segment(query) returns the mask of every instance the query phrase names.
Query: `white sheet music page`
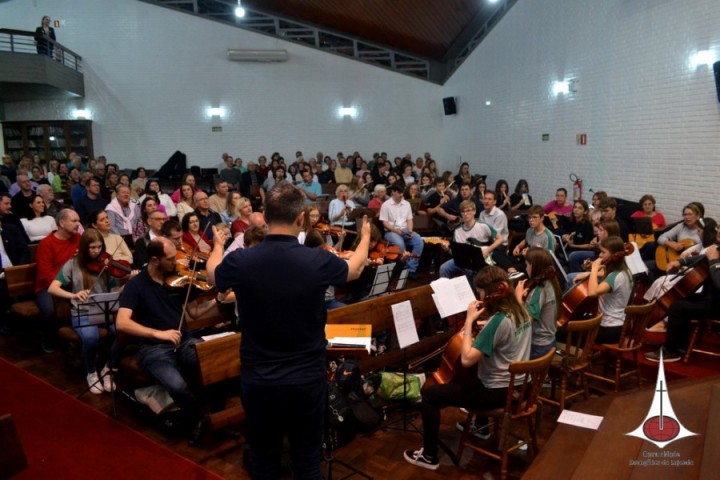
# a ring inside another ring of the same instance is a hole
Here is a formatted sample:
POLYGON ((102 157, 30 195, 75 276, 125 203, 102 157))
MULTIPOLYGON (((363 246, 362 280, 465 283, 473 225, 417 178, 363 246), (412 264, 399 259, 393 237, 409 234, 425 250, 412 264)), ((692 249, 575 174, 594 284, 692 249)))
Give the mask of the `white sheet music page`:
POLYGON ((597 430, 602 422, 603 418, 602 416, 591 415, 567 410, 563 410, 557 421, 563 423, 589 429, 597 430))
POLYGON ((468 280, 465 274, 451 279, 441 278, 430 284, 437 297, 436 303, 440 302, 443 308, 437 308, 444 313, 443 317, 466 311, 469 304, 476 299, 468 280))
POLYGON ((391 306, 395 326, 397 334, 398 341, 400 348, 405 348, 419 341, 411 305, 411 302, 408 300, 391 306))

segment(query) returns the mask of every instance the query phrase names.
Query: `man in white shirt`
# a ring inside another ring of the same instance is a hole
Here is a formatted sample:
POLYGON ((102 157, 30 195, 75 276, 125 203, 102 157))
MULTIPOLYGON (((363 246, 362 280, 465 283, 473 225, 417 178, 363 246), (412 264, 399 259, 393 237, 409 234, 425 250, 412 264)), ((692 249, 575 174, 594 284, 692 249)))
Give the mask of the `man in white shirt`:
POLYGON ((502 210, 496 207, 496 192, 490 190, 485 193, 482 201, 484 209, 479 216, 479 221, 493 227, 499 235, 503 236, 503 245, 507 246, 508 236, 509 236, 507 216, 505 214, 502 210))
POLYGON ((413 231, 413 216, 411 206, 403 197, 403 190, 400 185, 394 184, 389 187, 391 194, 391 198, 384 202, 381 207, 379 217, 386 231, 385 237, 390 243, 399 247, 403 254, 408 247, 412 250, 413 256, 407 262, 407 267, 409 271, 409 277, 414 280, 417 276, 417 269, 419 265, 419 259, 422 253, 424 243, 421 237, 417 233, 413 231))

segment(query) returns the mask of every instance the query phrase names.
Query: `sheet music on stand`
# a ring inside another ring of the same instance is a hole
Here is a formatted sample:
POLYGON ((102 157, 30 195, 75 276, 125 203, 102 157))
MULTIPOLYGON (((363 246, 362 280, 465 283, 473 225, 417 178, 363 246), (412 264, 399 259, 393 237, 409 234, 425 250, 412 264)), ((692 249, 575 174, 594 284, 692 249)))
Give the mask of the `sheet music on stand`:
POLYGON ((441 278, 430 283, 432 288, 435 293, 432 296, 441 317, 445 318, 452 315, 466 311, 470 302, 477 300, 466 276, 462 275, 451 279, 447 278, 441 278))
POLYGON ((396 329, 398 342, 401 350, 420 341, 415 324, 410 299, 403 302, 391 305, 395 327, 396 329))
POLYGON ((105 325, 110 323, 110 313, 118 312, 120 292, 110 292, 106 293, 100 293, 89 295, 85 302, 73 305, 73 319, 78 322, 73 326, 105 325), (79 325, 79 318, 88 316, 88 322, 84 325, 79 325))

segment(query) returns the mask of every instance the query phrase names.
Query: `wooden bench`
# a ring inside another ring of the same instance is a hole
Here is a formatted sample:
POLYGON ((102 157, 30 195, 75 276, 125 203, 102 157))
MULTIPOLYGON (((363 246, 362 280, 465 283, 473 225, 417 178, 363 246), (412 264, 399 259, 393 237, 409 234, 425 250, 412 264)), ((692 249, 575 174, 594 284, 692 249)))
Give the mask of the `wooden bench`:
MULTIPOLYGON (((432 289, 428 284, 424 286, 405 290, 331 310, 328 313, 327 324, 372 324, 373 335, 385 330, 395 331, 391 305, 410 300, 415 319, 426 319, 439 313, 431 297, 432 289)), ((407 348, 407 358, 411 359, 423 356, 440 348, 446 344, 455 332, 450 330, 438 332, 431 331, 417 343, 407 348)), ((402 350, 396 349, 377 356, 358 359, 359 367, 362 373, 379 370, 390 365, 401 363, 405 357, 402 350)))
POLYGON ((4 268, 9 297, 17 297, 17 301, 13 301, 9 310, 12 315, 24 320, 40 317, 40 311, 34 299, 22 300, 22 298, 27 296, 34 297, 36 279, 37 275, 37 263, 27 264, 4 268))
MULTIPOLYGON (((206 387, 224 381, 239 378, 240 372, 240 342, 241 336, 238 332, 230 335, 195 344, 199 369, 199 379, 201 386, 206 387)), ((242 422, 246 416, 238 395, 231 397, 232 402, 226 404, 224 409, 208 415, 210 430, 216 430, 234 424, 242 422)))

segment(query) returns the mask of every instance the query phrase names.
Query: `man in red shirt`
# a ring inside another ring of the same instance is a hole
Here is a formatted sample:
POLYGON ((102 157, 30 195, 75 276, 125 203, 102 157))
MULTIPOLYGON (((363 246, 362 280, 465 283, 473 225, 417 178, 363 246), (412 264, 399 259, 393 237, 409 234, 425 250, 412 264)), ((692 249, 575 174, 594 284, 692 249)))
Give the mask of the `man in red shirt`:
POLYGON ((54 353, 57 337, 57 322, 55 315, 53 299, 47 289, 65 262, 74 257, 77 252, 81 235, 78 232, 80 221, 78 214, 73 209, 62 209, 58 215, 58 230, 48 236, 39 243, 36 254, 37 274, 35 290, 36 294, 36 301, 41 314, 43 339, 42 340, 42 348, 47 353, 54 353))

